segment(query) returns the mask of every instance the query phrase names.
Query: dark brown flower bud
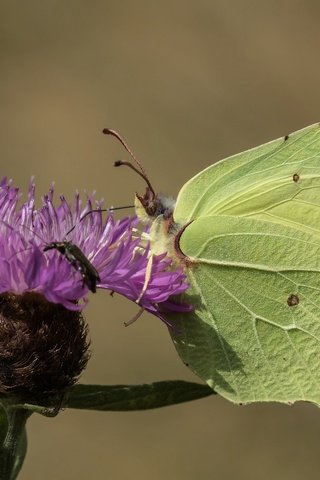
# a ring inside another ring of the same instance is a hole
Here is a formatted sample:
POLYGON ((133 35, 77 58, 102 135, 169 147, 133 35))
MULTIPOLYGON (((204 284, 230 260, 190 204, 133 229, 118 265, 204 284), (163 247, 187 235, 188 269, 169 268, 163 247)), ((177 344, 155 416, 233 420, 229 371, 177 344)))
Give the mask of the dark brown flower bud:
POLYGON ((0 295, 0 395, 12 395, 24 401, 36 400, 40 401, 49 395, 61 393, 74 384, 85 367, 89 357, 88 351, 89 343, 87 339, 88 328, 80 312, 76 311, 70 311, 61 305, 48 302, 42 295, 34 293, 27 293, 20 295, 8 293, 0 295))

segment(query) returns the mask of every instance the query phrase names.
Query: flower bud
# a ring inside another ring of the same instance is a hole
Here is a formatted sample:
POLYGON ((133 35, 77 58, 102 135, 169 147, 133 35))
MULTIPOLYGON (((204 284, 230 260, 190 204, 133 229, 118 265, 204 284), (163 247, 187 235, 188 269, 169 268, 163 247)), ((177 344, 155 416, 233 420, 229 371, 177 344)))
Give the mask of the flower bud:
POLYGON ((0 295, 0 395, 13 395, 24 401, 40 400, 49 395, 63 392, 75 383, 86 365, 89 357, 88 350, 89 343, 87 339, 88 328, 80 312, 70 310, 59 304, 50 303, 41 294, 27 292, 21 295, 6 293, 0 295))

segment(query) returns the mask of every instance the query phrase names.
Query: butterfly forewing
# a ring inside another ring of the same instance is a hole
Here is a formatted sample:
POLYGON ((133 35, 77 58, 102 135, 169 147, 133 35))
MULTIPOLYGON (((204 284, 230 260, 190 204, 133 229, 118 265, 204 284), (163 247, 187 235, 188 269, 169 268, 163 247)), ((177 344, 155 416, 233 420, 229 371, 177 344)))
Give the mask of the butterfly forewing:
POLYGON ((319 226, 314 217, 320 215, 320 128, 318 124, 290 135, 288 138, 282 138, 243 153, 224 160, 210 167, 193 178, 183 187, 178 197, 174 215, 175 221, 182 224, 203 216, 214 215, 252 216, 274 222, 280 223, 295 224, 297 228, 318 230, 319 226))

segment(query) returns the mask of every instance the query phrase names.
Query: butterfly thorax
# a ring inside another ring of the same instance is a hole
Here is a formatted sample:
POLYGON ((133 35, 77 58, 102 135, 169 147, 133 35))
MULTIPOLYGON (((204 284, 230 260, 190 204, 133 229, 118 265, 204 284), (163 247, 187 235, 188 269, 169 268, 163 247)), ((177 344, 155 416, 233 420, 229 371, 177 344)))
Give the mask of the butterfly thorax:
POLYGON ((179 240, 185 226, 179 224, 174 221, 173 213, 175 204, 175 200, 160 194, 155 194, 147 187, 146 192, 144 196, 140 196, 136 193, 135 204, 136 214, 142 222, 150 225, 149 239, 152 253, 158 255, 165 253, 172 259, 175 266, 179 266, 189 264, 189 259, 184 255, 179 246, 179 240))

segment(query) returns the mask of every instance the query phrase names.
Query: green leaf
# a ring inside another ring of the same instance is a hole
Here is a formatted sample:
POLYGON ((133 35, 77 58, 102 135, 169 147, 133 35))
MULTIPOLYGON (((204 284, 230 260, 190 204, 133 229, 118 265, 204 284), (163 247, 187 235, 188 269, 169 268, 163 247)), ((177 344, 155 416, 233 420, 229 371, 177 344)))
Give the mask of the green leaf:
POLYGON ((78 384, 73 387, 64 403, 64 407, 80 409, 84 409, 106 411, 126 411, 152 409, 176 404, 201 398, 208 396, 214 393, 208 386, 184 381, 163 381, 150 384, 138 385, 118 385, 112 386, 90 385, 84 385, 78 384))
POLYGON ((58 414, 61 408, 67 408, 84 409, 106 411, 127 411, 151 409, 172 405, 202 398, 216 393, 206 385, 177 380, 178 381, 162 381, 149 384, 135 385, 89 385, 77 384, 62 396, 58 396, 48 397, 45 405, 37 404, 16 404, 15 408, 23 408, 29 411, 41 414, 45 416, 54 416, 58 414))
POLYGON ((184 266, 191 286, 181 299, 196 306, 193 314, 168 315, 168 319, 177 327, 170 332, 179 353, 185 363, 220 394, 236 403, 259 401, 277 401, 290 403, 300 399, 320 403, 320 128, 318 124, 249 151, 230 157, 208 168, 191 179, 180 191, 173 214, 173 224, 162 229, 160 216, 154 221, 152 233, 152 252, 160 253, 164 250, 177 253, 176 257, 184 266))

